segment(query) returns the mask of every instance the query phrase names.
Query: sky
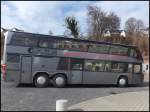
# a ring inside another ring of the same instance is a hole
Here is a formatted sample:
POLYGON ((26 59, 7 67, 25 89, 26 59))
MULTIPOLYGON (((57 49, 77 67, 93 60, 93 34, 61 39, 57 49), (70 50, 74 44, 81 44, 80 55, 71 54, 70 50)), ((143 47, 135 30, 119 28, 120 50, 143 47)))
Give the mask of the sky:
POLYGON ((5 1, 1 2, 1 27, 6 28, 11 28, 15 27, 24 30, 25 32, 38 33, 43 34, 47 34, 50 29, 53 33, 53 35, 63 35, 66 29, 64 19, 65 21, 65 17, 70 16, 75 16, 78 22, 79 22, 80 30, 83 35, 86 35, 87 27, 87 6, 91 5, 94 6, 101 7, 101 9, 109 13, 111 11, 112 11, 120 17, 121 21, 121 29, 124 29, 124 24, 127 19, 131 17, 135 17, 137 19, 141 19, 144 23, 147 28, 149 25, 149 2, 147 1, 5 1))

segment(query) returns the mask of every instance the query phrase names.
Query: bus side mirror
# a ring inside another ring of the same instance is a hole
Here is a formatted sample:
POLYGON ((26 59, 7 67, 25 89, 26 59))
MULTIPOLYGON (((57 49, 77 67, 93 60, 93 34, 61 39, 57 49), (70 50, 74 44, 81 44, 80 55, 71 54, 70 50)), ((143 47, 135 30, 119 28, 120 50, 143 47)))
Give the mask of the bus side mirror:
POLYGON ((148 70, 148 63, 146 66, 146 70, 148 70))

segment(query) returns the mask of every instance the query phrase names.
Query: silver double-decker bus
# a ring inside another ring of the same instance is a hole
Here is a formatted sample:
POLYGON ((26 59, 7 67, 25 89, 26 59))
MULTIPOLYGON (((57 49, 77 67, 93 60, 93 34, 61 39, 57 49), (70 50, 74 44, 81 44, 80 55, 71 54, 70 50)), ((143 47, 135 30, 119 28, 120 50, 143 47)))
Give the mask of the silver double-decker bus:
POLYGON ((143 61, 141 54, 136 46, 132 46, 119 44, 114 44, 106 42, 88 41, 90 40, 76 39, 63 37, 38 34, 28 33, 24 32, 8 31, 5 35, 4 51, 2 69, 3 78, 5 82, 11 81, 17 83, 33 83, 37 87, 46 87, 51 83, 56 87, 63 87, 68 84, 116 84, 122 87, 126 86, 129 84, 141 84, 143 81, 142 65, 143 61))

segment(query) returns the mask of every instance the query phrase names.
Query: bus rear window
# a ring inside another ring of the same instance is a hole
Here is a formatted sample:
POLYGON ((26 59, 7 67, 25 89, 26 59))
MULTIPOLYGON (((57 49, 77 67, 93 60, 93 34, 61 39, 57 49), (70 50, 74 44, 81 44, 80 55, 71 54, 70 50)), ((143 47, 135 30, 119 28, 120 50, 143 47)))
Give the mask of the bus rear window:
POLYGON ((18 63, 20 59, 19 60, 19 55, 17 54, 8 54, 7 57, 7 62, 16 63, 18 63))
POLYGON ((26 46, 37 46, 38 39, 33 37, 35 35, 30 34, 16 33, 15 32, 12 38, 11 43, 11 44, 15 45, 26 46))

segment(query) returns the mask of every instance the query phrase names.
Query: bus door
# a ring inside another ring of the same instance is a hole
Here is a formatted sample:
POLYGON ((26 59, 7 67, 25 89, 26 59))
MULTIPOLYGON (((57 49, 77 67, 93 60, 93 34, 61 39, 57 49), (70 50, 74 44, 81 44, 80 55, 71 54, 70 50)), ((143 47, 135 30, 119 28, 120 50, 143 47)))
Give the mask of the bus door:
POLYGON ((21 83, 31 83, 31 78, 32 80, 31 76, 31 72, 32 62, 32 57, 30 56, 22 56, 21 59, 21 83))
POLYGON ((71 78, 71 83, 74 84, 82 84, 83 72, 83 61, 84 60, 80 59, 71 58, 70 63, 70 70, 71 74, 70 72, 71 78))

